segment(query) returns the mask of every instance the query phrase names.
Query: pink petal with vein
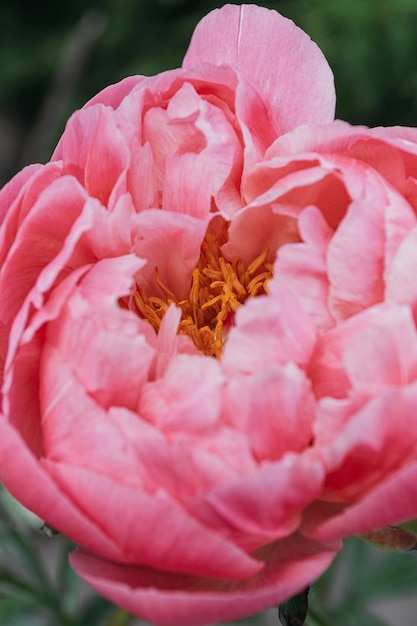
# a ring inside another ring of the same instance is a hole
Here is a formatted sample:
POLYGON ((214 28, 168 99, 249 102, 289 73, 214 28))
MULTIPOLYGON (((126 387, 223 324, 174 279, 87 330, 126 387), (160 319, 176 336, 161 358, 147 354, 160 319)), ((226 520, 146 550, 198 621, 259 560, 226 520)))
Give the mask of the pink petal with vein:
POLYGON ((294 23, 275 12, 253 5, 227 5, 220 10, 213 11, 201 21, 195 30, 190 45, 183 62, 183 67, 190 68, 198 64, 206 62, 221 64, 228 64, 240 70, 267 98, 272 104, 277 119, 282 132, 286 132, 297 126, 310 122, 323 123, 333 120, 335 100, 332 72, 318 47, 294 23))

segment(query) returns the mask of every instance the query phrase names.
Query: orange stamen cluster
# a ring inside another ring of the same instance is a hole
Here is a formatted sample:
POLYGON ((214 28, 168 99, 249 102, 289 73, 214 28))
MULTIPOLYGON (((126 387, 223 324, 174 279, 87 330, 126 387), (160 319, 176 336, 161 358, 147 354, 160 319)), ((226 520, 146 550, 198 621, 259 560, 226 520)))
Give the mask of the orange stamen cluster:
POLYGON ((179 300, 160 280, 158 269, 156 267, 156 281, 165 297, 148 296, 144 287, 139 287, 134 294, 134 300, 141 315, 158 331, 162 320, 169 306, 174 304, 181 309, 182 315, 178 332, 189 336, 200 351, 207 355, 220 358, 228 330, 233 324, 234 314, 247 298, 267 293, 267 283, 272 275, 272 265, 267 262, 270 247, 266 247, 246 268, 241 258, 235 258, 231 262, 224 257, 220 248, 227 240, 227 225, 218 233, 209 227, 201 247, 200 257, 196 267, 193 271, 188 299, 179 300))

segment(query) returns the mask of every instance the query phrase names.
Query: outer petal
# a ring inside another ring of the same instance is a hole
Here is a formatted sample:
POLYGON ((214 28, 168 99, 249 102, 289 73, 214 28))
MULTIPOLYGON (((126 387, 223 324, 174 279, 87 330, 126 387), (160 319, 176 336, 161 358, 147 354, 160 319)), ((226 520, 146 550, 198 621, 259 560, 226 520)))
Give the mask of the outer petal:
POLYGON ((58 287, 53 295, 43 307, 35 313, 29 325, 25 328, 28 316, 33 304, 41 297, 35 287, 26 299, 16 318, 12 328, 7 358, 9 362, 6 370, 2 387, 3 397, 3 408, 4 418, 14 426, 29 448, 37 456, 41 456, 43 450, 42 435, 40 427, 40 410, 39 403, 32 400, 39 397, 39 367, 43 342, 42 326, 47 322, 59 316, 66 298, 70 295, 75 284, 80 277, 88 268, 82 268, 71 273, 58 287))
POLYGON ((309 37, 290 20, 283 17, 276 12, 253 5, 227 5, 221 9, 214 10, 201 21, 195 30, 190 45, 183 62, 183 67, 190 68, 204 62, 230 65, 240 70, 267 98, 271 103, 282 132, 286 132, 299 125, 311 122, 322 123, 331 121, 334 115, 335 97, 332 73, 322 53, 309 37))
POLYGON ((32 169, 32 176, 25 182, 25 178, 24 173, 29 173, 33 166, 28 166, 2 189, 0 196, 2 216, 2 222, 0 232, 0 265, 2 265, 16 237, 19 228, 32 208, 37 202, 39 197, 49 186, 53 182, 62 175, 62 164, 56 163, 49 163, 49 164, 32 169), (15 181, 22 180, 23 185, 18 189, 15 181))
POLYGON ((155 624, 166 626, 198 626, 237 619, 278 604, 301 591, 327 567, 340 547, 338 543, 316 543, 296 534, 284 541, 274 543, 258 551, 257 556, 267 563, 260 574, 241 582, 228 582, 211 579, 187 577, 176 574, 171 575, 144 568, 123 567, 98 559, 87 553, 79 550, 70 556, 71 564, 78 573, 97 590, 127 610, 155 624))
MULTIPOLYGON (((28 292, 39 279, 39 274, 48 264, 57 265, 56 258, 65 246, 66 239, 77 220, 82 214, 87 197, 84 190, 73 178, 65 176, 52 183, 41 195, 24 221, 17 230, 16 238, 0 271, 0 287, 2 295, 0 306, 0 316, 7 324, 12 321, 28 292), (28 254, 29 241, 31 246, 31 255, 28 254)), ((91 260, 91 254, 89 258, 83 260, 87 262, 91 260)))
POLYGON ((13 177, 0 191, 0 225, 1 225, 9 208, 15 199, 20 193, 25 184, 42 166, 37 164, 35 165, 30 165, 26 167, 13 177))
POLYGON ((221 578, 242 579, 258 572, 262 568, 262 564, 212 530, 202 524, 189 514, 172 498, 161 490, 155 493, 146 493, 135 486, 122 485, 117 481, 96 472, 80 467, 45 460, 44 463, 50 473, 79 508, 98 522, 101 528, 122 548, 126 562, 144 564, 168 571, 193 574, 199 576, 207 575, 221 578))
POLYGON ((114 109, 117 108, 125 97, 130 94, 133 89, 144 80, 147 78, 143 76, 137 75, 127 77, 119 82, 111 85, 102 90, 87 103, 86 107, 92 106, 99 103, 109 106, 114 109))
POLYGON ((48 473, 44 470, 14 429, 0 415, 0 473, 3 485, 25 506, 36 514, 53 528, 57 528, 68 537, 89 549, 113 559, 119 560, 121 556, 121 551, 93 520, 78 509, 62 492, 48 473))

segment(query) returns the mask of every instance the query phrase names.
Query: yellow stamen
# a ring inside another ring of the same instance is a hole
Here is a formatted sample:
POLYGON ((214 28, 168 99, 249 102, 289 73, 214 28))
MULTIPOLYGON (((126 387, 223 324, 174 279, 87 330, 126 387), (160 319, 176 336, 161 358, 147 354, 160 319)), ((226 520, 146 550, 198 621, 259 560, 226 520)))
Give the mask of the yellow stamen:
POLYGON ((148 297, 145 287, 138 287, 134 294, 134 298, 139 314, 151 324, 158 331, 162 320, 170 304, 175 304, 183 311, 178 332, 189 336, 197 347, 203 354, 220 358, 228 330, 233 324, 234 315, 247 298, 267 293, 267 284, 272 275, 272 265, 266 261, 270 251, 268 246, 245 268, 243 261, 239 257, 230 261, 222 255, 221 247, 227 240, 227 227, 225 223, 221 233, 209 227, 201 247, 200 258, 192 274, 188 298, 179 301, 174 293, 165 286, 161 279, 157 267, 155 280, 164 297, 154 296, 148 297))

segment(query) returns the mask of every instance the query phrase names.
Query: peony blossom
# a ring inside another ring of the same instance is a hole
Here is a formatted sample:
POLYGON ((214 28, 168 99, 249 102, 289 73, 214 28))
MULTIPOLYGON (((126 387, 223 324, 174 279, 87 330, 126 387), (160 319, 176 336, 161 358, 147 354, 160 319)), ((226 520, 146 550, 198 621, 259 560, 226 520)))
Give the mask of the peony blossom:
POLYGON ((70 557, 73 568, 98 591, 127 610, 157 624, 189 626, 236 619, 280 603, 302 590, 321 574, 339 551, 342 538, 417 517, 417 336, 415 323, 417 311, 417 131, 413 129, 367 129, 333 121, 335 100, 332 74, 318 47, 290 21, 276 13, 253 5, 228 5, 204 18, 196 29, 181 68, 152 77, 134 76, 104 90, 72 116, 49 164, 26 167, 0 193, 0 365, 1 371, 0 478, 19 501, 80 546, 70 557))

